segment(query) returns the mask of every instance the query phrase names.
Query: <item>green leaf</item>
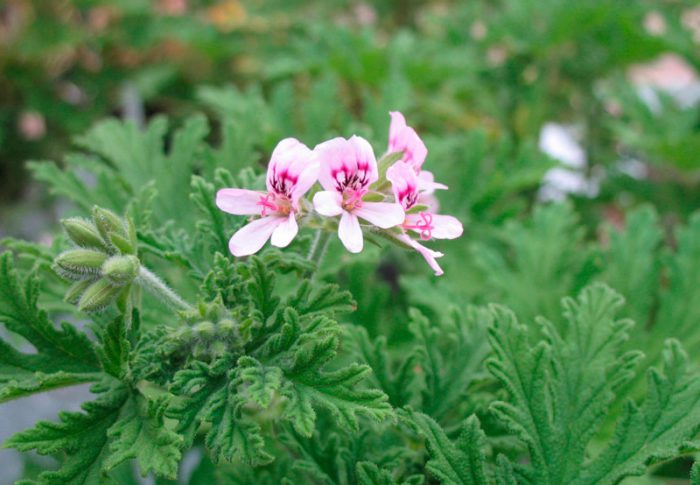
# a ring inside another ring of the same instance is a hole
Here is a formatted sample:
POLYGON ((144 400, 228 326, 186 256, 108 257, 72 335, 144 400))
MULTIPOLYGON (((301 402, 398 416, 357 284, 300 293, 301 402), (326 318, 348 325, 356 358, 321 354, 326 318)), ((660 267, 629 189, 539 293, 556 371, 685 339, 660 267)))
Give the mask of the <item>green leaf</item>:
POLYGON ((116 385, 112 382, 105 382, 93 388, 93 392, 100 392, 99 397, 94 401, 87 402, 82 405, 83 412, 60 412, 58 423, 41 421, 35 427, 16 434, 6 442, 5 446, 15 448, 21 451, 35 450, 42 455, 64 453, 66 457, 59 470, 43 472, 39 477, 39 483, 58 485, 91 485, 97 483, 107 483, 104 473, 105 461, 109 458, 108 441, 108 431, 119 418, 121 408, 128 398, 128 392, 120 385, 116 385))
POLYGON ((465 421, 456 442, 451 442, 441 427, 430 417, 421 413, 410 411, 406 415, 408 420, 415 425, 418 431, 426 440, 426 444, 430 459, 426 465, 427 470, 442 483, 448 485, 487 485, 489 482, 486 475, 484 450, 485 446, 485 438, 477 417, 472 415, 465 421))
POLYGON ((124 461, 135 458, 139 465, 141 473, 144 477, 150 472, 172 479, 176 478, 181 454, 180 447, 183 439, 176 433, 165 426, 163 414, 165 409, 162 400, 150 400, 138 394, 132 394, 122 408, 117 422, 109 430, 108 434, 111 439, 110 448, 110 454, 105 463, 105 469, 110 470, 124 461))
POLYGON ((699 462, 696 461, 693 465, 691 470, 690 479, 691 485, 700 485, 700 466, 699 462))
POLYGON ((649 370, 647 396, 640 406, 629 400, 610 441, 593 459, 588 459, 590 444, 615 402, 616 394, 627 388, 623 385, 632 378, 641 354, 637 352, 621 352, 632 322, 614 318, 622 303, 621 296, 600 284, 585 288, 576 300, 564 299, 565 324, 560 332, 554 324, 540 319, 543 337, 533 341, 532 332, 518 322, 512 313, 500 307, 494 307, 494 321, 488 333, 495 355, 488 362, 488 369, 507 389, 511 397, 509 402, 495 401, 490 408, 528 447, 530 464, 517 466, 517 475, 537 484, 613 484, 628 476, 643 474, 648 466, 678 454, 700 428, 700 383, 692 377, 697 370, 688 366, 687 358, 677 342, 669 341, 664 354, 664 370, 649 370))
POLYGON ((91 342, 86 335, 64 322, 60 329, 56 329, 46 313, 37 306, 39 291, 38 278, 33 274, 22 281, 14 267, 10 252, 0 256, 0 321, 8 330, 21 336, 34 347, 36 353, 22 353, 8 343, 0 340, 0 402, 30 394, 62 386, 98 380, 100 368, 91 342))
POLYGON ((107 325, 103 327, 95 325, 93 328, 100 341, 100 345, 95 349, 103 369, 107 373, 117 378, 123 378, 128 370, 128 359, 131 348, 131 344, 127 338, 126 321, 124 317, 120 316, 110 321, 107 325))
POLYGON ((224 358, 210 365, 202 363, 194 363, 192 368, 179 371, 174 378, 174 384, 171 390, 177 397, 168 410, 168 416, 178 420, 178 431, 184 435, 186 445, 191 443, 201 424, 208 422, 211 426, 205 437, 205 442, 214 462, 229 462, 239 459, 253 466, 268 464, 274 458, 264 450, 265 444, 260 432, 260 427, 255 421, 243 414, 244 399, 237 392, 238 387, 242 384, 241 380, 234 378, 237 369, 229 371, 230 361, 224 358))
POLYGON ((254 358, 247 356, 243 356, 238 361, 238 375, 242 385, 242 394, 262 408, 267 408, 272 400, 274 395, 280 388, 283 375, 281 370, 277 367, 270 367, 264 366, 254 358))
POLYGON ((284 369, 285 376, 293 385, 282 387, 282 395, 288 398, 290 409, 286 415, 295 417, 294 422, 297 431, 308 436, 308 423, 314 421, 314 416, 309 411, 311 405, 329 410, 341 426, 349 430, 358 431, 358 413, 378 421, 393 418, 393 410, 387 401, 387 397, 383 392, 373 389, 364 389, 357 386, 372 371, 368 366, 355 364, 327 373, 321 369, 326 362, 336 355, 337 340, 331 337, 318 342, 312 342, 300 348, 296 353, 294 362, 291 368, 284 369))
POLYGON ((697 378, 698 366, 691 366, 679 342, 671 339, 667 341, 663 356, 663 368, 659 370, 652 367, 647 373, 648 391, 640 407, 629 401, 618 423, 611 441, 594 459, 587 463, 576 483, 585 484, 616 484, 624 477, 643 474, 649 465, 678 455, 681 449, 693 439, 700 430, 700 382, 697 378))

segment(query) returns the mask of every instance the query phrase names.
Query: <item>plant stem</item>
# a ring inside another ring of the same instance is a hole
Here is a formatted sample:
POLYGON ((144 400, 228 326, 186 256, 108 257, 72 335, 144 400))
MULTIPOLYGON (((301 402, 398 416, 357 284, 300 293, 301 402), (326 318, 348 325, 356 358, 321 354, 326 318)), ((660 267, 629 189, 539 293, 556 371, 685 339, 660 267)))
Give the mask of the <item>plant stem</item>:
POLYGON ((317 231, 311 246, 307 259, 316 263, 317 267, 320 266, 322 260, 325 254, 328 244, 330 240, 331 233, 321 228, 317 230, 317 231))
POLYGON ((140 266, 139 273, 137 280, 141 286, 158 298, 174 310, 192 310, 192 306, 185 301, 163 282, 160 278, 143 266, 140 266))

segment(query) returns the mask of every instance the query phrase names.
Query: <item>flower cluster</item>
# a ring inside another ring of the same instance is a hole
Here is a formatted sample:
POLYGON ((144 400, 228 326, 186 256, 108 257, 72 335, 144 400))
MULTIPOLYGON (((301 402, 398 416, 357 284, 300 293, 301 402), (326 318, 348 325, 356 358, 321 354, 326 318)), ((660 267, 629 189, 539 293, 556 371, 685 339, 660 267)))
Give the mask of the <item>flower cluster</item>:
POLYGON ((217 192, 216 204, 220 209, 231 214, 254 216, 250 222, 234 234, 229 243, 231 253, 239 257, 254 254, 269 240, 276 247, 287 247, 298 233, 299 223, 322 228, 329 227, 321 219, 330 219, 347 251, 357 253, 363 250, 363 231, 376 231, 401 245, 414 249, 422 255, 438 276, 443 273, 436 260, 443 255, 424 246, 419 242, 434 239, 451 239, 459 237, 464 229, 455 217, 438 214, 434 191, 448 187, 435 181, 431 172, 421 169, 429 151, 414 129, 407 125, 404 116, 398 112, 392 112, 387 153, 377 163, 371 144, 357 135, 347 139, 339 137, 321 143, 311 150, 296 139, 288 138, 279 142, 272 154, 266 177, 266 192, 228 187, 217 192), (313 189, 312 205, 303 197, 313 189), (317 180, 323 190, 314 189, 317 180))

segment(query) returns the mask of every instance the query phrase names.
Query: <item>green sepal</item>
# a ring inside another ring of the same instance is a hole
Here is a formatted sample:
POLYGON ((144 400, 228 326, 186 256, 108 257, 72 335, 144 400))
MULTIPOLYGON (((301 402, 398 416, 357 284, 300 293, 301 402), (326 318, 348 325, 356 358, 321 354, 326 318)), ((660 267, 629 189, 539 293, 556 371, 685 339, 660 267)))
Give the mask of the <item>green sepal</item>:
POLYGON ((63 252, 54 259, 54 270, 63 277, 76 280, 83 279, 99 273, 102 266, 108 257, 106 253, 90 249, 84 249, 80 248, 63 252))
POLYGON ((386 173, 389 167, 399 160, 404 156, 404 152, 393 152, 383 155, 377 163, 379 175, 378 184, 385 180, 386 173))
POLYGON ((107 246, 101 236, 99 232, 93 223, 85 219, 76 217, 61 220, 61 223, 69 239, 77 245, 84 248, 90 248, 106 250, 107 246))
POLYGON ((116 234, 127 240, 128 238, 128 234, 126 225, 123 219, 111 211, 94 205, 92 212, 93 221, 97 229, 105 241, 110 241, 112 235, 116 234))
POLYGON ((406 214, 413 214, 423 212, 428 210, 430 208, 426 205, 422 204, 417 204, 419 205, 415 205, 406 211, 406 214))
POLYGON ((70 286, 65 295, 64 300, 68 303, 73 304, 77 304, 81 296, 85 291, 95 280, 93 279, 85 279, 76 282, 70 286))
POLYGON ((102 310, 116 300, 123 288, 112 284, 111 282, 105 279, 100 279, 88 287, 82 295, 78 303, 78 310, 88 312, 96 312, 102 310))
POLYGON ((369 191, 369 192, 365 194, 362 198, 363 201, 368 202, 381 202, 385 200, 385 195, 381 193, 373 191, 369 191))
POLYGON ((105 261, 102 267, 102 275, 114 285, 119 286, 124 286, 132 282, 138 274, 140 263, 137 257, 130 255, 124 256, 114 256, 105 261))

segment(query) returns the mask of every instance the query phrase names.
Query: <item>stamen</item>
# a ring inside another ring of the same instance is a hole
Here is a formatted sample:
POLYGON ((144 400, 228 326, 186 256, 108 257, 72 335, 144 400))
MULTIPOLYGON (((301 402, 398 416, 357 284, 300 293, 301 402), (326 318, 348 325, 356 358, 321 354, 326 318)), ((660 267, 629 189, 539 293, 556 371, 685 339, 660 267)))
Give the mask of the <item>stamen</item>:
POLYGON ((269 210, 274 212, 279 210, 278 206, 274 203, 275 195, 270 193, 264 196, 260 195, 260 201, 256 204, 262 206, 261 216, 265 217, 268 213, 266 212, 269 210))
POLYGON ((403 225, 404 228, 409 229, 416 230, 420 232, 420 236, 422 240, 426 241, 432 239, 432 230, 433 228, 432 223, 433 219, 432 214, 424 212, 420 212, 419 215, 422 220, 418 221, 414 225, 406 224, 403 225))

